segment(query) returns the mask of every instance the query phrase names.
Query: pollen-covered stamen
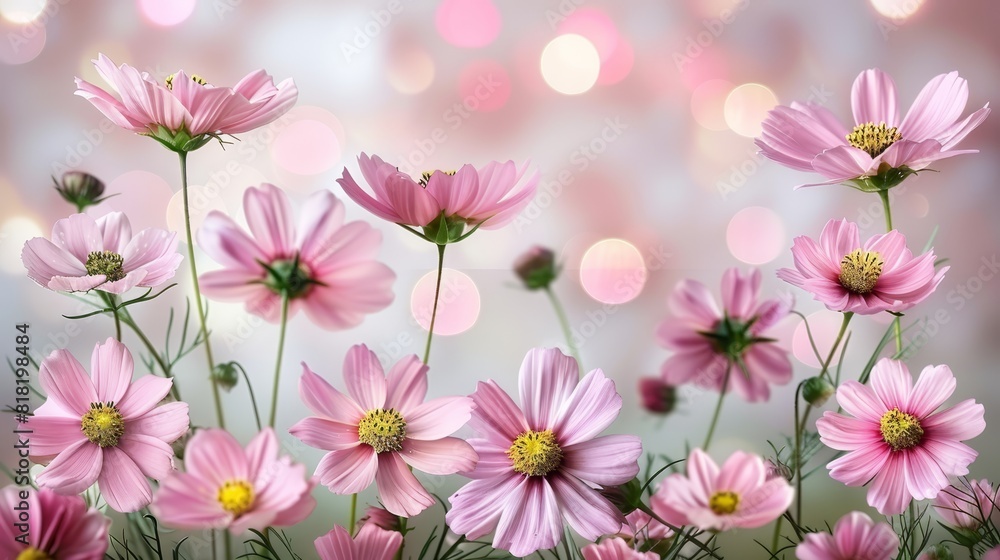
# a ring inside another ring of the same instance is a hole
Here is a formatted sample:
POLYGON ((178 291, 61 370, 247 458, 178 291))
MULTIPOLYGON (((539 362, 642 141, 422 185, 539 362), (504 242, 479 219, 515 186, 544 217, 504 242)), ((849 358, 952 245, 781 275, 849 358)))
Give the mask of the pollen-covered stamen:
POLYGON ((506 453, 513 463, 513 471, 530 476, 544 476, 556 469, 561 465, 563 458, 563 453, 552 430, 536 431, 529 430, 520 434, 514 441, 506 453))
POLYGON ((709 500, 709 508, 717 515, 729 515, 734 513, 738 506, 740 501, 738 494, 730 491, 721 491, 713 494, 709 500))
POLYGON ((120 280, 124 278, 126 274, 123 268, 123 257, 116 253, 109 251, 97 251, 89 253, 85 266, 88 275, 106 275, 107 281, 112 282, 120 280))
POLYGON ((378 453, 400 451, 406 434, 406 423, 400 413, 393 408, 369 410, 358 426, 358 433, 359 441, 369 445, 378 453))
MULTIPOLYGON (((172 90, 173 86, 173 82, 177 74, 170 74, 165 80, 165 84, 166 88, 172 90)), ((197 75, 191 75, 190 79, 196 83, 204 86, 208 82, 201 77, 197 75)))
POLYGON ((873 291, 882 272, 884 263, 881 255, 877 252, 856 249, 844 257, 841 263, 841 270, 838 280, 843 287, 856 294, 864 295, 873 291))
POLYGON ((81 430, 89 440, 103 448, 117 445, 125 430, 124 418, 111 401, 106 403, 91 403, 90 408, 81 419, 81 430))
POLYGON ((914 447, 921 442, 924 432, 918 418, 910 414, 904 413, 897 408, 893 408, 884 414, 880 420, 880 430, 884 441, 895 451, 905 450, 914 447))
POLYGON ((901 139, 901 135, 898 131, 896 127, 888 127, 884 122, 877 124, 871 122, 858 125, 845 137, 849 144, 866 152, 873 158, 884 152, 887 148, 895 142, 901 139))
POLYGON ((431 177, 435 172, 439 172, 450 176, 454 176, 457 172, 453 170, 451 171, 426 171, 422 173, 421 178, 418 182, 422 186, 426 187, 431 177))
POLYGON ((255 498, 253 488, 251 484, 243 480, 232 480, 224 483, 217 493, 217 500, 223 509, 236 517, 240 516, 252 507, 255 498))
POLYGON ((15 560, 53 560, 52 557, 43 551, 30 546, 23 550, 16 556, 15 560))

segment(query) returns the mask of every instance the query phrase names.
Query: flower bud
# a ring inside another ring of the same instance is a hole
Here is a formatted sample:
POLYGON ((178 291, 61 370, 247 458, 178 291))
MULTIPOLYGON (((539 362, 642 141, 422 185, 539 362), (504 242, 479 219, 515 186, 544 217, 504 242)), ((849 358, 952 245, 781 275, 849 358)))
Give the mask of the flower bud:
POLYGON ((814 406, 821 406, 836 392, 836 388, 828 381, 822 377, 811 377, 806 381, 802 392, 804 400, 814 406))
POLYGON ((82 212, 87 207, 101 202, 105 187, 103 182, 93 175, 80 171, 66 171, 58 181, 53 177, 55 188, 63 199, 77 207, 78 212, 82 212))
POLYGON ((227 363, 217 364, 213 373, 213 381, 220 387, 228 392, 238 383, 239 377, 238 365, 234 362, 225 362, 227 363))
POLYGON ((768 460, 765 466, 766 470, 766 479, 781 478, 791 482, 793 478, 793 474, 789 466, 779 461, 768 459, 768 460))
POLYGON ((559 272, 555 262, 555 255, 553 251, 547 248, 539 246, 534 246, 519 257, 514 264, 514 270, 516 274, 522 281, 527 289, 534 290, 547 288, 556 278, 559 272))
POLYGON ((669 414, 674 408, 676 404, 676 392, 675 387, 667 384, 661 379, 657 377, 642 377, 639 382, 639 390, 643 407, 648 411, 657 414, 669 414))
POLYGON ((922 554, 918 558, 918 560, 954 560, 954 555, 946 545, 942 544, 938 544, 929 548, 922 554))

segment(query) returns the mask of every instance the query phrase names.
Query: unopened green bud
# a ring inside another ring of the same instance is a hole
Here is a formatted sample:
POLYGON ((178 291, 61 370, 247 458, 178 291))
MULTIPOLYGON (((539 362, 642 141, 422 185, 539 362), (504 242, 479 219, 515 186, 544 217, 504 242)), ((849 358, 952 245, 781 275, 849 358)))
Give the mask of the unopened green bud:
POLYGON ((802 393, 804 400, 814 406, 821 406, 836 392, 836 388, 829 381, 822 377, 812 377, 805 382, 802 393))
POLYGON ((534 246, 518 258, 514 264, 514 270, 516 274, 522 281, 527 289, 534 290, 547 288, 556 278, 559 272, 555 262, 555 255, 553 251, 547 248, 539 246, 534 246))
POLYGON ((59 180, 53 179, 56 189, 63 199, 77 207, 78 212, 82 212, 89 206, 95 205, 104 200, 103 195, 105 188, 104 183, 94 176, 88 173, 80 171, 66 171, 59 180))
POLYGON ((213 381, 220 387, 228 392, 238 383, 239 377, 238 365, 234 362, 226 362, 228 363, 216 364, 213 376, 213 381))

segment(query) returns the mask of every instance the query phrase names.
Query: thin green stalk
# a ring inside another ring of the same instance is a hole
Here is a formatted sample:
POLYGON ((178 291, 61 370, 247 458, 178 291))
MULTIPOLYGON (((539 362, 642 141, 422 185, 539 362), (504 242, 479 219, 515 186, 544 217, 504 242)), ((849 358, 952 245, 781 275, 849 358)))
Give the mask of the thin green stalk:
POLYGON ((114 319, 115 327, 115 337, 118 342, 122 342, 121 321, 120 314, 118 309, 116 296, 112 294, 107 294, 114 319))
POLYGON ((191 226, 187 170, 187 153, 182 151, 178 153, 180 162, 187 249, 194 290, 196 304, 208 365, 208 372, 213 394, 217 421, 220 428, 225 428, 225 422, 219 388, 214 378, 215 364, 212 352, 204 307, 202 302, 194 251, 194 246, 191 226))
POLYGON ((796 506, 796 525, 801 525, 802 521, 802 505, 801 446, 802 431, 799 420, 799 402, 802 388, 805 382, 804 380, 797 387, 794 399, 795 448, 794 452, 795 464, 796 494, 795 492, 796 506))
POLYGON ((722 386, 720 390, 720 395, 716 405, 710 425, 702 450, 707 452, 711 440, 718 422, 729 381, 733 363, 732 361, 728 361, 722 386))
POLYGON ((348 532, 353 536, 356 519, 356 514, 358 495, 356 493, 351 495, 350 511, 349 518, 348 532))
POLYGON ((437 245, 438 251, 438 262, 436 283, 434 300, 431 319, 428 332, 423 361, 426 365, 428 363, 436 318, 440 293, 443 268, 444 256, 446 245, 437 245))
MULTIPOLYGON (((174 380, 171 369, 164 361, 162 357, 145 334, 139 327, 126 308, 123 323, 130 327, 150 353, 163 372, 165 377, 174 380)), ((171 394, 176 401, 180 401, 181 398, 175 381, 171 386, 171 394)))
POLYGON ((232 554, 232 550, 231 535, 228 530, 223 530, 224 534, 224 542, 225 558, 230 559, 234 558, 232 554))
MULTIPOLYGON (((854 312, 844 312, 843 317, 842 324, 832 347, 826 359, 823 363, 820 375, 830 377, 829 372, 829 367, 836 352, 840 345, 849 324, 854 315, 854 312)), ((830 379, 831 383, 834 380, 830 379)))
MULTIPOLYGON (((883 205, 885 217, 886 229, 887 232, 892 231, 893 227, 890 202, 888 191, 883 190, 878 192, 883 205)), ((893 327, 897 354, 902 351, 902 339, 901 318, 897 315, 893 321, 893 327)))
POLYGON ((546 285, 545 291, 551 302, 558 318, 569 349, 572 356, 577 360, 580 372, 584 371, 584 367, 578 350, 573 340, 571 329, 563 307, 551 287, 546 285))
POLYGON ((285 338, 287 327, 289 300, 288 294, 284 291, 282 294, 280 326, 278 346, 274 377, 272 391, 272 397, 269 420, 269 426, 273 428, 275 424, 279 389, 279 385, 285 338))
POLYGON ((218 530, 214 529, 211 529, 210 532, 211 537, 212 559, 215 560, 217 559, 217 550, 216 539, 218 530))
POLYGON ((771 552, 774 553, 777 551, 781 530, 782 524, 784 517, 782 516, 777 519, 775 523, 775 527, 772 539, 771 552))

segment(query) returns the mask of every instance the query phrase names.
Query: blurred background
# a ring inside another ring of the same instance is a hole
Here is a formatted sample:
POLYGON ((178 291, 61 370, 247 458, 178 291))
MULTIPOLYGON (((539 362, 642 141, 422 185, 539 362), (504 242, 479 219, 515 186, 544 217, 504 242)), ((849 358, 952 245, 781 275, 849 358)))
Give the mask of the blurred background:
MULTIPOLYGON (((177 158, 154 141, 117 128, 74 92, 74 76, 105 86, 90 63, 100 52, 162 80, 179 69, 228 86, 259 67, 281 80, 292 77, 300 90, 298 104, 287 116, 224 147, 212 143, 189 157, 195 227, 209 210, 226 211, 242 222, 242 191, 267 181, 285 188, 298 204, 317 189, 330 189, 347 204, 348 219, 366 220, 384 233, 381 257, 397 272, 394 304, 349 332, 322 332, 300 314, 290 324, 277 428, 289 451, 312 470, 323 453, 296 443, 286 429, 306 414, 296 394, 301 361, 342 387, 341 366, 347 348, 363 341, 387 364, 423 349, 436 253, 431 245, 369 214, 345 197, 335 181, 346 166, 356 177, 358 153, 375 154, 411 173, 512 159, 541 173, 539 193, 522 215, 505 229, 480 232, 447 250, 442 314, 430 361, 430 396, 472 393, 478 380, 492 378, 514 393, 519 364, 529 347, 566 345, 545 294, 521 290, 510 268, 515 258, 536 243, 552 247, 565 270, 554 289, 564 302, 586 369, 601 368, 616 381, 625 403, 613 432, 639 434, 648 453, 678 458, 704 438, 717 394, 683 389, 673 414, 658 417, 641 409, 638 378, 656 374, 668 353, 655 343, 654 330, 666 315, 666 295, 684 277, 703 281, 715 294, 726 267, 761 267, 765 297, 792 293, 826 349, 841 319, 776 279, 773 271, 792 264, 789 249, 795 235, 817 236, 828 219, 845 217, 860 224, 863 238, 884 231, 879 198, 839 186, 792 190, 816 178, 758 157, 753 141, 769 108, 796 100, 821 103, 849 122, 851 82, 865 68, 880 67, 895 78, 903 112, 930 77, 954 70, 969 81, 969 114, 1000 94, 1000 9, 994 1, 886 0, 809 1, 739 0, 493 2, 478 0, 265 3, 234 0, 142 0, 136 1, 0 0, 0 147, 0 297, 9 336, 0 338, 0 355, 14 355, 14 323, 30 322, 31 352, 40 357, 65 346, 86 364, 94 344, 114 334, 107 316, 72 322, 60 316, 81 313, 81 303, 32 284, 19 261, 25 239, 48 235, 54 222, 74 211, 53 190, 51 177, 76 168, 101 177, 114 197, 87 212, 125 211, 136 231, 149 226, 183 231, 177 158)), ((937 232, 933 247, 952 267, 938 291, 905 320, 928 319, 907 333, 914 374, 928 364, 949 363, 959 380, 953 401, 973 397, 986 405, 987 426, 1000 424, 1000 394, 996 389, 1000 310, 998 190, 1000 123, 994 116, 962 143, 982 153, 945 160, 893 191, 894 221, 916 252, 937 232)), ((796 379, 761 405, 728 398, 710 454, 720 461, 739 448, 767 455, 791 431, 794 385, 818 370, 800 319, 792 317, 776 330, 795 357, 796 379)), ((278 330, 232 304, 212 303, 209 320, 218 361, 237 359, 247 368, 261 401, 268 400, 278 330)), ((820 468, 807 483, 807 523, 818 527, 855 508, 867 512, 864 489, 844 489, 820 468)), ((178 378, 196 426, 215 422, 201 349, 178 364, 178 378)), ((289 532, 306 558, 314 538, 347 521, 348 500, 318 488, 318 512, 289 532)), ((192 289, 185 262, 175 278, 180 285, 152 303, 131 309, 152 340, 163 342, 170 306, 181 313, 192 289)), ((854 379, 889 323, 883 318, 855 319, 842 376, 854 379)), ((223 396, 232 430, 245 443, 255 431, 244 382, 223 396)), ((1000 450, 991 428, 970 444, 980 451, 972 476, 997 478, 1000 450)), ((754 539, 769 541, 771 527, 721 535, 724 548, 764 558, 754 539)), ((427 486, 446 498, 464 480, 424 476, 427 486)), ((441 520, 441 509, 430 509, 415 523, 425 531, 441 520)), ((2 455, 11 466, 13 439, 5 428, 2 455)), ((13 376, 0 391, 13 403, 13 376)), ((821 467, 833 454, 824 449, 813 463, 821 467)), ((199 271, 219 266, 202 254, 199 271)), ((360 502, 375 503, 374 487, 360 502)))

